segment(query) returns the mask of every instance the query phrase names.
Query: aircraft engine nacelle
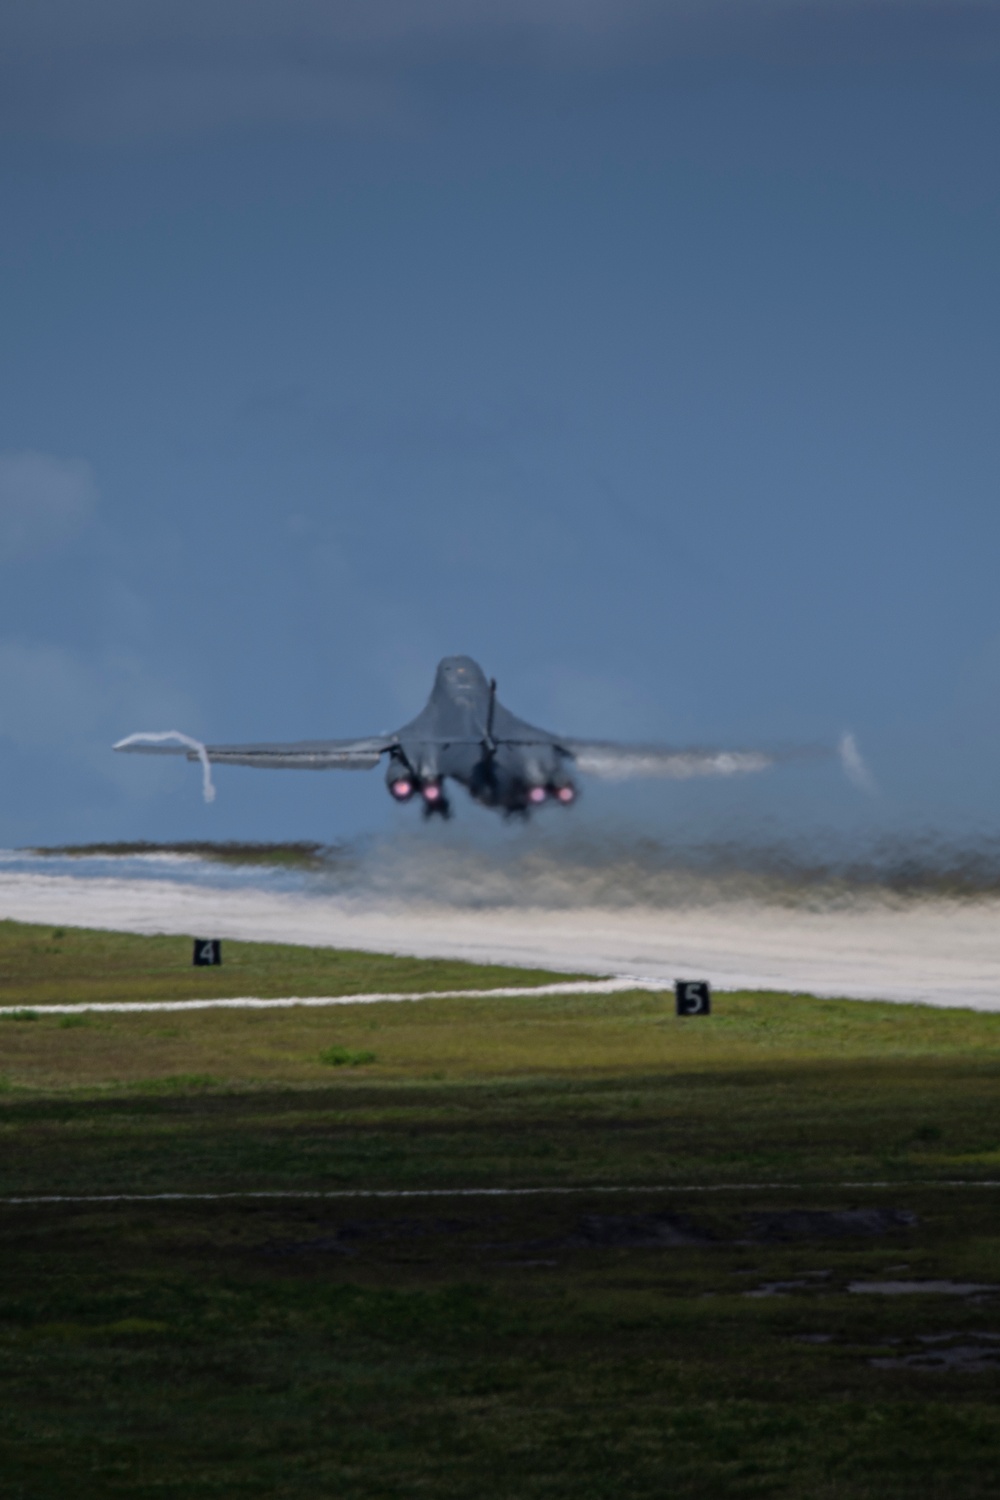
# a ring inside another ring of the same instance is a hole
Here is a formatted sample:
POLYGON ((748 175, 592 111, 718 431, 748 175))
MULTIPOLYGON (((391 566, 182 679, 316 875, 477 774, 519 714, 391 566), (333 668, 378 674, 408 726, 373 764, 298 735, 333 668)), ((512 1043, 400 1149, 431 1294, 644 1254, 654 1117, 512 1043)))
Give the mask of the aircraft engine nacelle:
POLYGON ((568 781, 561 781, 557 783, 534 784, 529 787, 526 795, 529 804, 533 806, 540 806, 551 799, 561 805, 568 806, 576 800, 578 794, 575 785, 568 781))
POLYGON ((389 761, 386 774, 386 784, 391 796, 398 802, 407 802, 415 795, 419 788, 418 780, 407 764, 400 757, 392 756, 389 761))
POLYGON ((550 800, 567 806, 576 800, 578 790, 568 774, 567 756, 555 747, 547 748, 543 751, 527 757, 523 761, 525 782, 524 795, 529 806, 538 808, 550 800))
POLYGON ((393 755, 390 759, 386 774, 386 784, 392 798, 398 803, 406 803, 419 796, 422 802, 425 816, 439 815, 447 819, 451 812, 450 804, 445 792, 442 778, 434 764, 421 764, 419 770, 414 770, 408 761, 401 755, 393 755))

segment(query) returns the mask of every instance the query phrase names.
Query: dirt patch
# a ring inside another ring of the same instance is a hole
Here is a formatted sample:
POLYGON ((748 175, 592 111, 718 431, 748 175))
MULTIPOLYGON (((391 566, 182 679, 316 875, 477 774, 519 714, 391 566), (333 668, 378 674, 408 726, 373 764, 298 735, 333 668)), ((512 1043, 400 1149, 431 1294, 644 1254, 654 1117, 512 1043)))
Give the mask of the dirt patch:
POLYGON ((802 1242, 840 1238, 878 1236, 917 1226, 918 1215, 906 1209, 875 1208, 832 1210, 778 1210, 749 1213, 730 1226, 713 1221, 711 1228, 685 1214, 662 1212, 635 1215, 589 1214, 581 1218, 574 1232, 558 1243, 565 1249, 605 1248, 666 1248, 743 1243, 802 1242))
POLYGON ((912 1353, 899 1356, 873 1358, 869 1362, 873 1367, 881 1369, 909 1369, 934 1373, 987 1373, 1000 1371, 1000 1333, 978 1332, 956 1332, 920 1336, 918 1340, 925 1347, 912 1353))
POLYGON ((847 1290, 852 1293, 888 1296, 919 1294, 926 1295, 944 1295, 968 1297, 979 1297, 1000 1292, 1000 1286, 940 1279, 936 1280, 908 1280, 855 1281, 848 1284, 847 1290))
POLYGON ((908 1210, 872 1207, 846 1210, 793 1210, 758 1212, 745 1215, 753 1239, 764 1243, 859 1236, 880 1236, 894 1231, 913 1228, 920 1222, 916 1214, 908 1210))
MULTIPOLYGON (((798 1243, 856 1236, 870 1237, 914 1227, 918 1217, 906 1210, 872 1208, 856 1210, 796 1210, 756 1212, 729 1219, 714 1214, 706 1222, 683 1212, 659 1211, 632 1214, 593 1212, 580 1215, 568 1230, 555 1224, 512 1223, 502 1216, 468 1218, 400 1216, 348 1220, 322 1226, 322 1231, 308 1238, 272 1242, 258 1248, 268 1256, 357 1255, 369 1248, 405 1245, 473 1234, 480 1236, 474 1248, 489 1254, 545 1256, 556 1252, 610 1250, 663 1250, 793 1241, 798 1243)), ((761 1289, 751 1295, 772 1295, 797 1287, 798 1283, 774 1283, 771 1290, 761 1289)))
POLYGON ((664 1212, 638 1215, 587 1214, 580 1219, 575 1231, 560 1243, 566 1248, 668 1248, 718 1244, 716 1235, 696 1225, 688 1216, 664 1212))
POLYGON ((784 1295, 791 1292, 808 1288, 813 1284, 805 1280, 794 1279, 768 1282, 756 1288, 746 1291, 743 1295, 750 1298, 761 1298, 784 1295))
POLYGON ((829 1287, 820 1284, 828 1281, 833 1273, 827 1269, 806 1271, 799 1278, 766 1282, 755 1288, 744 1292, 744 1296, 757 1298, 782 1295, 799 1290, 814 1290, 829 1291, 829 1287))
POLYGON ((274 1256, 318 1255, 331 1254, 354 1257, 366 1243, 408 1243, 433 1237, 458 1235, 480 1226, 472 1221, 440 1218, 401 1218, 364 1221, 347 1221, 335 1227, 330 1233, 304 1240, 270 1242, 259 1247, 261 1253, 274 1256))

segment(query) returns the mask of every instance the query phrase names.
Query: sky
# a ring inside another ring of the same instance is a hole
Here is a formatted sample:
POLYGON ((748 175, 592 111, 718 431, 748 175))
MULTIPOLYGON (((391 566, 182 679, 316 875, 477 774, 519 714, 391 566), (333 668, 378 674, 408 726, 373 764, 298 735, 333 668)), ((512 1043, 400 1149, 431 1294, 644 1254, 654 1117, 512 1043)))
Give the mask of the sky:
MULTIPOLYGON (((1000 4, 847 0, 629 3, 625 0, 198 0, 7 0, 0 8, 0 827, 0 846, 120 839, 347 839, 413 822, 414 809, 392 807, 379 774, 219 771, 217 802, 204 806, 196 767, 110 753, 127 732, 174 729, 219 742, 375 734, 419 711, 442 654, 475 655, 516 713, 566 733, 736 747, 858 738, 878 789, 863 796, 830 764, 744 782, 595 787, 566 818, 660 834, 750 828, 996 834, 1000 788, 1000 213, 1000 4)), ((463 824, 488 818, 462 802, 463 824)))

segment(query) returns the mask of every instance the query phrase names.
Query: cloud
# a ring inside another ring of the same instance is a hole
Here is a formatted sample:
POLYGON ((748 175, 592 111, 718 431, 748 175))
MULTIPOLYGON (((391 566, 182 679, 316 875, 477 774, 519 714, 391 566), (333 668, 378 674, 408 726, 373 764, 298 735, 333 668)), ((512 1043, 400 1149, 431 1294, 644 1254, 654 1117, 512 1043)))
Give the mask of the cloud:
POLYGON ((999 0, 409 0, 87 0, 14 0, 0 23, 0 129, 10 133, 110 137, 196 133, 263 122, 361 124, 409 117, 423 89, 440 89, 445 69, 482 68, 509 72, 571 70, 584 74, 679 60, 742 59, 777 62, 979 61, 1000 56, 999 0))
POLYGON ((80 532, 94 512, 99 495, 90 466, 80 459, 62 460, 38 451, 0 453, 0 561, 16 560, 64 543, 80 532))

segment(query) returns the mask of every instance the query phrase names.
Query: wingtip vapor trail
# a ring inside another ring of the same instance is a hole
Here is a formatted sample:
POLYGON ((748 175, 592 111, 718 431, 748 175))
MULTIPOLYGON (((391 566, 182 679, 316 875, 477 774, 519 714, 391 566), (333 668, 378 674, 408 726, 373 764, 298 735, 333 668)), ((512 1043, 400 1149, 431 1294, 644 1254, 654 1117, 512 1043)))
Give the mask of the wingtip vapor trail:
POLYGON ((847 777, 855 787, 871 795, 877 793, 877 786, 870 770, 861 755, 853 733, 844 732, 839 742, 838 749, 842 766, 847 777))
POLYGON ((203 797, 207 805, 215 801, 216 791, 212 778, 210 760, 204 743, 179 731, 167 731, 165 732, 141 732, 130 735, 115 744, 113 750, 120 751, 150 745, 173 742, 180 746, 194 751, 201 763, 203 776, 203 797))

